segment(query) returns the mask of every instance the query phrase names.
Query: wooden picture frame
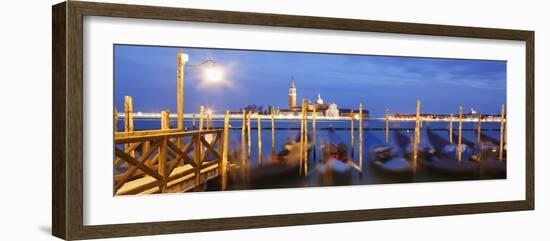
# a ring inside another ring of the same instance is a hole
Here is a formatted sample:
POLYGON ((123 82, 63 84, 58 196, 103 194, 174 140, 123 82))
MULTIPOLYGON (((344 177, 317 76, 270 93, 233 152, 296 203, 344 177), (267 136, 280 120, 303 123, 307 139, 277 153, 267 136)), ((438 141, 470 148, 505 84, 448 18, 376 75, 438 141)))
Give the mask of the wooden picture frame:
POLYGON ((534 35, 533 31, 514 30, 393 22, 252 13, 175 8, 72 1, 68 1, 52 6, 52 24, 53 30, 52 53, 53 109, 52 132, 52 232, 54 236, 69 240, 193 232, 315 224, 421 217, 528 210, 534 210, 534 35), (356 31, 442 36, 505 40, 525 41, 526 84, 526 157, 525 200, 482 203, 378 209, 258 216, 158 222, 88 226, 83 224, 83 50, 83 16, 103 16, 121 18, 132 18, 270 26, 356 31))

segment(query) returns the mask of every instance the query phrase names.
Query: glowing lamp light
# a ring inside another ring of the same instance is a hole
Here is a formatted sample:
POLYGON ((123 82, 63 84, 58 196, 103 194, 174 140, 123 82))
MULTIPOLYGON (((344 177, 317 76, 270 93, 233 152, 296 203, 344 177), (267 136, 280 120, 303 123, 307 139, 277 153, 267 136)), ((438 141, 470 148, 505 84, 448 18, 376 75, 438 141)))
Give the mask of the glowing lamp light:
POLYGON ((216 67, 206 67, 208 68, 204 68, 204 80, 208 82, 221 82, 223 79, 223 72, 220 68, 216 67))

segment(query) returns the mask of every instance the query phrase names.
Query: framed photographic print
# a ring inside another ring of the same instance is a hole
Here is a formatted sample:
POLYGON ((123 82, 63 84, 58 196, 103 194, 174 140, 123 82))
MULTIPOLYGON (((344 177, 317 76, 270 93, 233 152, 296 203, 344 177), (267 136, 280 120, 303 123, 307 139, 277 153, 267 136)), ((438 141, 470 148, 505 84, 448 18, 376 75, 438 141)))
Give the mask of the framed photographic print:
POLYGON ((70 1, 53 6, 53 196, 53 235, 67 240, 343 222, 525 210, 534 210, 534 32, 530 31, 237 12, 70 1))

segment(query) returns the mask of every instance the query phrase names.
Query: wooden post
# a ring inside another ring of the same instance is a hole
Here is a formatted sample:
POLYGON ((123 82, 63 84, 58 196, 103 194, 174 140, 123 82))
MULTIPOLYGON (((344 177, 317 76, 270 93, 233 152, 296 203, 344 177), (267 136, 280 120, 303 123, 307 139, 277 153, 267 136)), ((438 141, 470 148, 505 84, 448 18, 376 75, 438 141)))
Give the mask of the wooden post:
POLYGON ((133 112, 133 106, 132 97, 130 96, 125 96, 125 127, 124 131, 127 132, 132 132, 134 131, 133 112))
POLYGON ((420 112, 420 100, 417 100, 416 111, 416 119, 415 132, 415 136, 413 144, 413 169, 415 173, 417 168, 418 150, 418 141, 420 137, 419 136, 420 132, 419 132, 420 112))
POLYGON ((262 153, 262 139, 261 130, 262 132, 261 123, 261 119, 259 111, 257 114, 257 127, 258 141, 257 139, 258 147, 258 161, 261 168, 263 166, 262 153))
POLYGON ((351 129, 350 127, 351 144, 351 156, 353 160, 354 154, 354 139, 355 141, 354 134, 354 112, 355 111, 351 110, 350 117, 351 123, 350 121, 351 129))
POLYGON ((202 160, 201 162, 202 157, 201 134, 200 129, 199 132, 195 135, 193 140, 195 141, 194 154, 194 161, 196 165, 194 172, 195 176, 195 191, 200 191, 200 174, 201 166, 202 160))
POLYGON ((241 166, 244 167, 244 163, 246 162, 247 155, 246 157, 246 143, 245 145, 246 139, 246 114, 244 109, 243 108, 242 115, 242 119, 241 138, 241 166))
POLYGON ((300 132, 300 161, 299 166, 300 166, 299 170, 300 174, 302 174, 303 162, 304 156, 303 158, 304 150, 304 144, 303 146, 304 140, 304 117, 306 105, 305 99, 302 99, 301 119, 300 125, 301 123, 300 132))
MULTIPOLYGON (((177 128, 181 130, 183 130, 183 126, 184 117, 183 119, 184 107, 184 67, 187 61, 188 61, 188 57, 187 55, 182 53, 182 51, 178 51, 177 58, 177 128)), ((181 138, 177 141, 181 142, 181 138)))
POLYGON ((276 155, 276 151, 275 134, 275 126, 274 115, 274 111, 272 107, 271 112, 271 140, 272 156, 276 155))
POLYGON ((194 112, 193 113, 192 122, 192 127, 194 131, 196 128, 196 116, 194 112))
POLYGON ((170 115, 169 111, 162 111, 161 114, 161 128, 162 130, 166 130, 170 129, 170 125, 169 124, 170 122, 169 113, 170 115))
POLYGON ((504 104, 501 105, 501 109, 500 134, 499 153, 499 161, 503 162, 502 161, 503 159, 503 155, 504 137, 505 112, 505 108, 504 104))
MULTIPOLYGON (((159 151, 158 168, 158 172, 159 174, 162 178, 161 183, 159 186, 160 192, 162 193, 165 191, 169 174, 170 173, 167 173, 167 142, 169 141, 167 137, 165 136, 162 140, 162 145, 161 143, 159 151)), ((168 130, 169 128, 169 112, 167 111, 162 111, 161 114, 161 129, 164 130, 168 130)))
POLYGON ((308 119, 307 114, 308 116, 307 106, 307 102, 306 104, 306 108, 304 118, 305 119, 304 122, 304 175, 307 176, 308 174, 308 154, 309 156, 308 147, 308 119))
POLYGON ((361 101, 359 104, 359 165, 360 173, 362 174, 363 153, 363 106, 361 101))
POLYGON ((462 111, 462 106, 459 106, 459 133, 457 151, 458 156, 458 160, 459 162, 462 161, 462 121, 463 117, 462 115, 463 109, 462 111))
POLYGON ((312 125, 312 129, 313 133, 312 135, 313 143, 312 141, 313 149, 313 161, 315 162, 317 161, 316 156, 317 148, 316 150, 316 145, 317 141, 316 134, 317 129, 316 124, 316 106, 314 106, 313 109, 312 125))
POLYGON ((251 113, 249 110, 247 117, 247 133, 248 147, 247 158, 250 159, 251 157, 251 113))
MULTIPOLYGON (((132 132, 134 131, 133 110, 133 104, 132 97, 130 96, 125 96, 125 107, 124 111, 125 115, 124 120, 124 131, 127 132, 132 132)), ((128 153, 129 155, 135 158, 135 151, 130 151, 132 152, 128 153)), ((128 149, 130 145, 125 143, 124 147, 126 151, 128 149)))
POLYGON ((449 128, 449 141, 452 145, 453 141, 453 137, 452 139, 453 133, 453 114, 451 113, 450 112, 449 128))
POLYGON ((116 107, 114 107, 114 123, 113 128, 115 133, 118 132, 118 111, 116 107))
POLYGON ((480 113, 478 118, 477 133, 477 142, 480 143, 481 143, 481 124, 482 114, 480 113))
POLYGON ((224 122, 223 142, 222 151, 221 172, 221 176, 222 180, 221 185, 221 189, 222 191, 226 190, 227 186, 227 182, 228 162, 228 154, 229 124, 229 111, 226 111, 224 122))
MULTIPOLYGON (((183 115, 184 111, 184 65, 188 59, 187 55, 182 53, 182 51, 178 51, 177 58, 177 129, 182 130, 184 129, 184 119, 183 115)), ((176 138, 176 144, 179 148, 183 148, 183 137, 176 138)))
POLYGON ((202 131, 203 130, 203 126, 204 112, 204 106, 202 105, 200 106, 199 121, 199 131, 202 131))
POLYGON ((389 144, 389 111, 390 110, 386 109, 385 118, 385 135, 386 139, 385 140, 386 144, 389 144))
POLYGON ((212 119, 211 115, 211 113, 212 115, 211 110, 208 110, 206 114, 206 130, 210 130, 211 128, 211 117, 212 119))

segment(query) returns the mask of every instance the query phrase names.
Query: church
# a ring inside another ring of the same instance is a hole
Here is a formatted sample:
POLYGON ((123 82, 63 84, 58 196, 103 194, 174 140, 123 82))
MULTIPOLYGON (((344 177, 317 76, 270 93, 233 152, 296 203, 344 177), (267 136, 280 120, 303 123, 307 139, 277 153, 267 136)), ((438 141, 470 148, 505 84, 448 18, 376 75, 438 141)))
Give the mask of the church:
MULTIPOLYGON (((317 98, 315 102, 311 102, 308 98, 307 108, 308 116, 313 115, 313 110, 316 109, 316 116, 339 117, 339 112, 336 104, 334 103, 326 104, 322 98, 320 93, 318 93, 317 98)), ((288 99, 289 103, 288 105, 288 109, 279 109, 277 114, 286 115, 297 116, 301 114, 301 105, 297 104, 297 90, 295 84, 294 78, 292 78, 289 89, 288 99)))

